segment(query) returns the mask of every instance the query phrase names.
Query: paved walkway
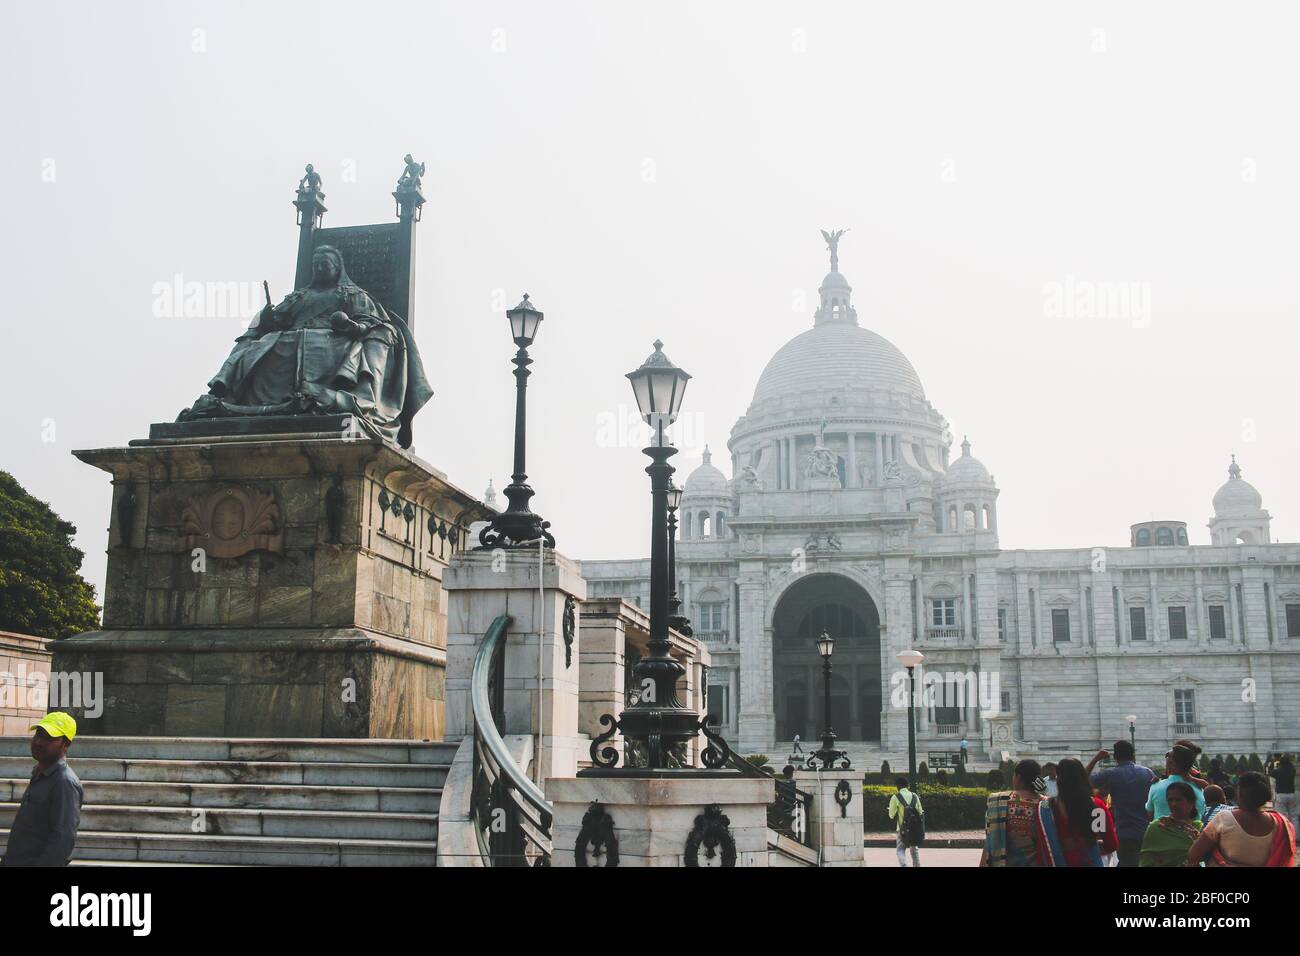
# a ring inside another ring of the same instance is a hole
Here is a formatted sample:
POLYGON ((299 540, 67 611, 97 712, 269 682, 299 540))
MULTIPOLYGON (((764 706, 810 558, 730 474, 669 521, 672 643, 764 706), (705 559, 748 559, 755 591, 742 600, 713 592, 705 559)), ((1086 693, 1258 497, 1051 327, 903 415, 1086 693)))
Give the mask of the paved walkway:
MULTIPOLYGON (((932 849, 927 846, 920 850, 921 868, 950 867, 977 867, 981 851, 977 849, 932 849)), ((865 865, 869 867, 898 869, 898 863, 895 850, 870 847, 865 850, 865 865)), ((910 853, 908 859, 908 868, 912 867, 910 853)))

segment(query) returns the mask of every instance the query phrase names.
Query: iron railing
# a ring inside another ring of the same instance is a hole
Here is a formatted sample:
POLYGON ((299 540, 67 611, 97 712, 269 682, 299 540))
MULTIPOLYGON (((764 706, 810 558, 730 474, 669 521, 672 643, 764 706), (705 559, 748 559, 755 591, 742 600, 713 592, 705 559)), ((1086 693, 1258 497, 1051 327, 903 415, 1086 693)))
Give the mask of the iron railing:
POLYGON ((504 867, 549 866, 552 846, 550 831, 554 809, 537 785, 527 777, 509 754, 499 729, 503 722, 506 630, 511 620, 506 614, 495 619, 485 634, 477 653, 472 671, 471 692, 474 726, 472 817, 482 858, 487 865, 504 867))
MULTIPOLYGON (((811 846, 811 837, 809 825, 812 795, 799 789, 793 781, 775 775, 775 800, 767 808, 767 826, 805 846, 811 846)), ((739 771, 743 776, 752 778, 773 777, 773 775, 733 752, 729 756, 725 766, 739 771)))

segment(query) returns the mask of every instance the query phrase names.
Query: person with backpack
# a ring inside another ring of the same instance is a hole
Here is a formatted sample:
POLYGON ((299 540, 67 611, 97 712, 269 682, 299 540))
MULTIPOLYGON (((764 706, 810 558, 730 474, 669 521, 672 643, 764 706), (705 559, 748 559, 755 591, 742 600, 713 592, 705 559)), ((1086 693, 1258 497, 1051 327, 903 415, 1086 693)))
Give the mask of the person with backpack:
POLYGON ((895 782, 897 793, 891 797, 888 807, 888 817, 896 822, 896 849, 900 867, 906 867, 906 851, 910 849, 913 866, 920 867, 919 849, 925 838, 924 813, 919 797, 908 789, 909 781, 904 777, 898 777, 895 782))

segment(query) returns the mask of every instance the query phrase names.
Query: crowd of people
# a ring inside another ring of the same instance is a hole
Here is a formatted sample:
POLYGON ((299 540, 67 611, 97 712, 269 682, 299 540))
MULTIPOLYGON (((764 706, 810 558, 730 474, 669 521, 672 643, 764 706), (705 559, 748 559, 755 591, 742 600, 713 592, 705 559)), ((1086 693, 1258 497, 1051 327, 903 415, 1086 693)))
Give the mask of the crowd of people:
POLYGON ((1264 773, 1249 770, 1230 777, 1215 759, 1204 774, 1195 768, 1202 749, 1190 740, 1176 740, 1166 755, 1163 775, 1137 763, 1133 744, 1122 739, 1113 746, 1114 764, 1097 771, 1096 766, 1109 758, 1112 751, 1101 750, 1086 764, 1069 757, 1043 766, 1029 758, 1015 765, 1010 791, 991 794, 986 808, 985 839, 980 867, 1098 867, 1107 865, 1153 867, 1210 866, 1295 867, 1295 766, 1289 754, 1271 756, 1264 773))

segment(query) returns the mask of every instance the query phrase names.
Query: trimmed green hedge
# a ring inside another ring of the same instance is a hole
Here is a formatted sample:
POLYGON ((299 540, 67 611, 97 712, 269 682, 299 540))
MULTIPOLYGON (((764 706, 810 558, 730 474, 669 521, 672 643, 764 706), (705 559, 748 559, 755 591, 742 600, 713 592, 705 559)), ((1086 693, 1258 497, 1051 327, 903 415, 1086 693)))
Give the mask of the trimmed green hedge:
MULTIPOLYGON (((985 813, 989 791, 983 788, 969 787, 939 787, 921 783, 918 790, 926 820, 926 827, 929 831, 952 830, 983 830, 985 813)), ((864 785, 864 830, 868 832, 893 831, 896 825, 888 818, 888 802, 897 791, 894 786, 864 785)))

